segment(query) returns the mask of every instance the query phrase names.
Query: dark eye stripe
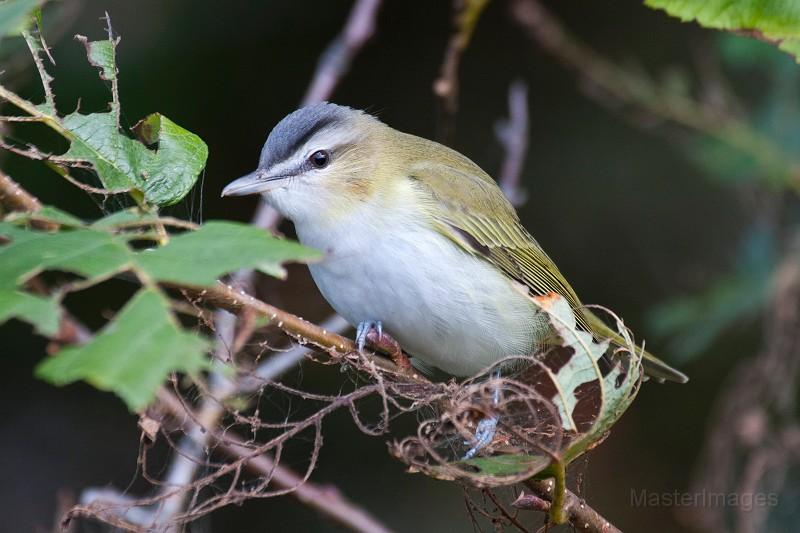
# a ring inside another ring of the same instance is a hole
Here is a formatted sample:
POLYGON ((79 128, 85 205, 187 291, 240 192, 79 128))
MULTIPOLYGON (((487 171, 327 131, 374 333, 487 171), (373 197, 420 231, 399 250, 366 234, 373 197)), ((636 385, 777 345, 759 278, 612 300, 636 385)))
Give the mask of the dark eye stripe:
POLYGON ((308 129, 300 136, 295 139, 292 144, 288 146, 284 155, 284 159, 291 156, 305 144, 316 134, 323 129, 338 122, 338 120, 334 117, 326 116, 319 118, 321 119, 308 129))

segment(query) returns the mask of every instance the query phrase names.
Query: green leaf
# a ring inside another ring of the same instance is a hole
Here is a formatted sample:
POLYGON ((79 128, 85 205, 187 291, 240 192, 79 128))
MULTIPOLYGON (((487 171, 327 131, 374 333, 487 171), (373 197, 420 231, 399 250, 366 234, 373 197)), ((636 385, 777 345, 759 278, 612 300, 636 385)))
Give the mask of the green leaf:
POLYGON ((534 456, 528 455, 498 455, 487 457, 476 457, 465 461, 461 461, 461 464, 469 466, 477 470, 474 474, 482 476, 501 477, 509 477, 532 472, 541 472, 550 464, 551 460, 549 457, 541 455, 534 456))
MULTIPOLYGON (((181 200, 193 187, 207 160, 208 148, 201 139, 158 113, 149 115, 139 125, 138 130, 145 130, 146 145, 121 132, 119 123, 120 111, 116 84, 117 72, 114 60, 116 41, 88 41, 82 37, 90 62, 101 70, 101 77, 112 81, 112 93, 111 112, 86 114, 75 112, 62 117, 58 116, 51 97, 44 104, 34 105, 0 85, 2 97, 49 126, 69 141, 71 145, 63 155, 50 157, 49 161, 62 166, 92 166, 104 188, 111 193, 128 192, 142 207, 171 205, 181 200)), ((50 77, 40 68, 44 84, 49 85, 50 77)), ((39 46, 35 40, 27 39, 31 46, 39 46)))
POLYGON ((168 244, 160 248, 143 252, 137 256, 137 263, 155 279, 197 285, 211 285, 223 274, 242 268, 253 267, 269 275, 282 278, 286 273, 281 264, 287 261, 308 261, 320 258, 321 253, 294 242, 274 237, 265 231, 250 225, 230 222, 213 221, 205 223, 198 231, 188 232, 172 238, 168 244))
POLYGON ((193 187, 199 174, 204 167, 208 156, 208 148, 200 137, 179 126, 159 113, 153 113, 140 122, 147 133, 147 144, 158 144, 158 151, 147 150, 140 171, 145 180, 144 191, 146 200, 157 205, 169 205, 180 201, 193 187))
POLYGON ((83 221, 66 212, 51 206, 44 206, 36 212, 13 212, 5 217, 4 221, 36 221, 53 223, 58 225, 67 226, 83 226, 83 221))
POLYGON ((43 0, 8 0, 4 2, 0 2, 0 38, 9 35, 18 35, 29 25, 32 12, 36 7, 43 3, 43 0))
POLYGON ((209 149, 201 139, 159 114, 150 115, 145 121, 154 124, 153 138, 158 142, 158 150, 151 150, 141 143, 122 134, 113 113, 97 113, 86 115, 74 113, 62 118, 61 125, 72 136, 72 142, 67 152, 57 158, 58 162, 73 163, 87 162, 92 164, 105 188, 113 192, 136 190, 142 192, 146 201, 156 205, 169 205, 180 201, 192 188, 207 159, 209 149))
POLYGON ((56 301, 24 292, 5 289, 0 289, 0 324, 12 318, 17 318, 32 324, 42 335, 52 336, 58 333, 59 325, 60 307, 56 301))
POLYGON ((158 389, 171 372, 195 373, 207 367, 208 363, 204 355, 209 346, 208 341, 194 334, 187 333, 181 330, 170 313, 168 303, 162 295, 152 289, 142 289, 94 339, 85 345, 66 348, 57 355, 44 361, 36 369, 37 376, 56 385, 63 385, 83 379, 100 389, 113 392, 122 398, 131 410, 140 410, 153 400, 158 389))
POLYGON ((100 76, 104 80, 109 81, 116 80, 117 76, 116 55, 116 42, 111 40, 89 41, 85 36, 77 35, 76 38, 83 43, 86 49, 87 57, 91 65, 95 66, 101 70, 100 76))
POLYGON ((113 234, 102 230, 114 229, 116 224, 137 220, 156 222, 155 218, 130 218, 135 214, 128 212, 122 215, 113 215, 97 222, 98 226, 69 228, 54 232, 39 231, 0 221, 0 236, 10 242, 0 247, 0 288, 14 289, 44 270, 62 270, 80 275, 90 280, 102 280, 118 272, 129 269, 146 273, 151 279, 194 285, 213 285, 221 275, 243 268, 255 268, 271 276, 280 277, 286 274, 281 264, 288 261, 312 261, 321 257, 321 253, 294 242, 277 238, 262 230, 246 224, 217 221, 208 222, 195 231, 188 231, 174 237, 164 246, 138 252, 131 250, 128 245, 129 233, 113 234))
POLYGON ((477 487, 509 485, 539 474, 561 475, 565 466, 601 439, 635 399, 642 377, 641 353, 637 352, 627 332, 618 320, 617 327, 626 347, 615 347, 610 351, 608 341, 595 342, 591 334, 579 328, 569 303, 560 295, 550 294, 532 299, 549 321, 553 334, 541 351, 516 364, 508 363, 501 372, 505 384, 485 383, 480 375, 449 394, 450 406, 422 423, 416 436, 406 438, 392 447, 393 454, 416 470, 439 479, 464 480, 477 487), (498 438, 489 449, 491 456, 462 460, 470 442, 465 438, 466 422, 474 419, 475 411, 487 413, 499 420, 498 438), (513 453, 502 454, 503 449, 513 453))
POLYGON ((142 225, 158 223, 158 215, 144 214, 137 208, 128 209, 117 211, 93 222, 90 227, 94 229, 107 231, 108 230, 114 230, 126 225, 134 223, 141 223, 142 225))
POLYGON ((0 223, 0 236, 10 240, 8 244, 0 247, 0 288, 15 288, 40 272, 50 269, 69 271, 90 279, 105 278, 125 268, 130 263, 131 253, 123 242, 106 233, 79 228, 56 232, 33 231, 7 223, 0 223))
POLYGON ((793 0, 739 0, 735 1, 725 0, 645 0, 645 4, 652 8, 661 9, 683 21, 695 21, 706 27, 724 30, 752 33, 757 37, 773 42, 782 50, 793 55, 800 62, 800 2, 793 0))

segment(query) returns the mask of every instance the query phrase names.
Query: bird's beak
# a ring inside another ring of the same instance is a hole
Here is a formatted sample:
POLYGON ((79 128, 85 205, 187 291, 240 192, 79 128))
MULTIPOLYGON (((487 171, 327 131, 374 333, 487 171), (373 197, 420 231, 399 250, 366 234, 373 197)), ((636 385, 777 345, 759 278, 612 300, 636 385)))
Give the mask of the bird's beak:
POLYGON ((260 169, 237 179, 228 184, 223 190, 221 194, 222 197, 229 196, 237 196, 260 193, 266 192, 280 186, 289 175, 269 175, 265 169, 260 169))

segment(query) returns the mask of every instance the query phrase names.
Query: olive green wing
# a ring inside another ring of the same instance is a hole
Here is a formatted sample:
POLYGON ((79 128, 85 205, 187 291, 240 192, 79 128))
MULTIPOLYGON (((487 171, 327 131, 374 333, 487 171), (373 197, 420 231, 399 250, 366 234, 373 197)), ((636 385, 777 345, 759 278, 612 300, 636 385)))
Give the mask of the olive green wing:
MULTIPOLYGON (((573 309, 580 309, 582 305, 574 291, 551 259, 521 224, 515 210, 492 179, 470 161, 451 161, 446 164, 423 164, 412 167, 412 179, 428 204, 427 212, 435 229, 447 237, 467 252, 488 261, 512 279, 527 287, 532 295, 542 295, 555 292, 565 297, 573 309)), ((578 312, 577 319, 586 330, 590 329, 583 316, 578 312)))
MULTIPOLYGON (((435 164, 428 158, 411 168, 410 177, 419 193, 433 227, 470 254, 488 261, 512 279, 522 284, 533 295, 542 295, 554 292, 563 296, 574 310, 577 322, 584 329, 619 344, 624 342, 621 337, 581 303, 575 292, 543 249, 522 225, 513 207, 493 180, 475 164, 460 154, 448 150, 448 157, 435 164)), ((684 382, 688 380, 686 376, 650 354, 645 352, 643 362, 647 373, 657 379, 684 382)))

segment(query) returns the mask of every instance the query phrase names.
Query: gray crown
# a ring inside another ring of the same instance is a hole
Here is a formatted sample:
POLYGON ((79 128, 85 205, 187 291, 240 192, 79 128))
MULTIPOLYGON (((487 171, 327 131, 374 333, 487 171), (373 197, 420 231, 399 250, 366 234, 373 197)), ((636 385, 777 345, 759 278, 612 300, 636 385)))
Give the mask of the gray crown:
POLYGON ((364 112, 348 107, 326 102, 322 102, 303 107, 293 112, 280 121, 270 133, 262 150, 258 167, 267 169, 289 158, 315 134, 325 128, 335 125, 341 124, 364 112))

